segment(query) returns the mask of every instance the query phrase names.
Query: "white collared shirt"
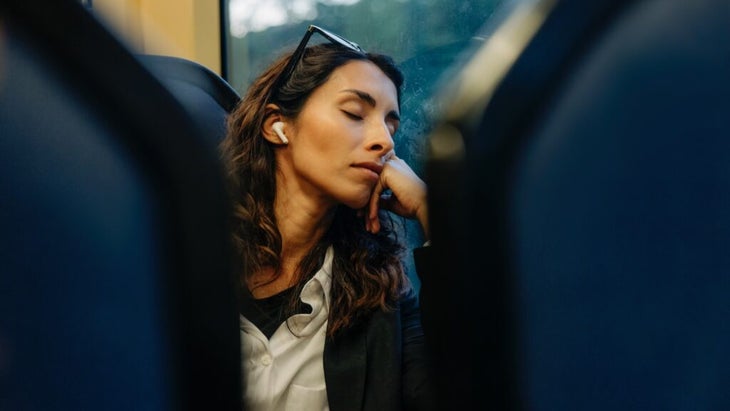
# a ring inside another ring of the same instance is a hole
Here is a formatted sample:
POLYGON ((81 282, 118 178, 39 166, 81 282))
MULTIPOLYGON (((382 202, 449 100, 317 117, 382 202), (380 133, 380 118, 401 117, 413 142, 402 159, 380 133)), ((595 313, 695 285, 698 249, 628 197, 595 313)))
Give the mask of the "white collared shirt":
POLYGON ((242 368, 244 379, 243 395, 247 409, 252 411, 267 410, 329 410, 324 376, 323 355, 330 301, 331 271, 333 256, 333 248, 327 250, 322 268, 304 285, 300 295, 301 301, 313 307, 310 314, 296 314, 288 318, 287 322, 281 324, 269 340, 251 321, 240 315, 241 348, 243 361, 242 368))

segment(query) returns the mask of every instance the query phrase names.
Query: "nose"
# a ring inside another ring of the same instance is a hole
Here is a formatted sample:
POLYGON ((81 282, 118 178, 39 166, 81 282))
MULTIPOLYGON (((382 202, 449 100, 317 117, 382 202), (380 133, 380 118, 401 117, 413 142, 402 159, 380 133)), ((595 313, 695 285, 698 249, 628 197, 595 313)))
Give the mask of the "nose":
POLYGON ((367 150, 376 154, 381 157, 394 149, 394 142, 390 130, 386 124, 373 127, 366 143, 367 150))

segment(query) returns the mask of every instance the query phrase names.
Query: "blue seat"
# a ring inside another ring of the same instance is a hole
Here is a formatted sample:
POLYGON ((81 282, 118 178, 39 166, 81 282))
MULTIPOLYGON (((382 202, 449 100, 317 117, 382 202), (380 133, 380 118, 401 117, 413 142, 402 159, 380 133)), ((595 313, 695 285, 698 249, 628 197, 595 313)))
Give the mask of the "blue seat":
POLYGON ((432 138, 462 139, 464 151, 436 155, 430 162, 433 245, 449 260, 435 262, 435 279, 449 278, 450 288, 424 298, 441 298, 442 320, 429 325, 443 339, 433 338, 436 353, 468 352, 465 361, 453 366, 439 359, 441 370, 447 370, 446 400, 490 404, 498 409, 561 410, 730 410, 729 300, 730 290, 730 138, 730 101, 728 5, 724 0, 561 1, 540 3, 534 12, 548 10, 545 20, 495 87, 484 91, 486 104, 476 115, 467 112, 450 117, 432 138), (438 184, 463 180, 463 186, 438 184))
POLYGON ((184 107, 199 126, 208 143, 213 147, 217 147, 226 134, 225 121, 226 115, 233 110, 240 100, 240 96, 224 79, 201 64, 181 58, 168 56, 146 55, 138 55, 138 59, 152 72, 184 107))
POLYGON ((228 236, 229 207, 217 156, 186 111, 154 77, 75 0, 29 2, 9 0, 0 4, 0 153, 0 272, 0 409, 55 410, 105 409, 120 410, 240 409, 241 389, 238 315, 228 236))

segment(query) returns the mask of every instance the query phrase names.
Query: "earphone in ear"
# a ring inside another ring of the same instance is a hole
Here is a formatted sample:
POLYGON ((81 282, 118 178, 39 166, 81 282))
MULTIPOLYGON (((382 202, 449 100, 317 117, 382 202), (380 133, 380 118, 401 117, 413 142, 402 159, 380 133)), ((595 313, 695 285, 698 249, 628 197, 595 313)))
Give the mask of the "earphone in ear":
POLYGON ((284 122, 278 121, 274 123, 273 123, 272 127, 273 131, 277 134, 283 144, 288 144, 289 142, 283 131, 284 122))

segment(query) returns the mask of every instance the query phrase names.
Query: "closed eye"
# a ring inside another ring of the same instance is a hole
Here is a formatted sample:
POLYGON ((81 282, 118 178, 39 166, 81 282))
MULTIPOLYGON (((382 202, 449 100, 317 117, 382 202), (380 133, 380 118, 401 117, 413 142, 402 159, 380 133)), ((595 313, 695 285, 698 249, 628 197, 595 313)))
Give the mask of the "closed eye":
POLYGON ((361 120, 364 118, 360 116, 351 112, 344 110, 340 110, 349 118, 355 120, 361 120))
POLYGON ((392 138, 396 133, 397 133, 400 125, 400 121, 398 120, 389 120, 391 121, 386 121, 386 124, 390 133, 392 138))

